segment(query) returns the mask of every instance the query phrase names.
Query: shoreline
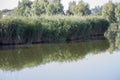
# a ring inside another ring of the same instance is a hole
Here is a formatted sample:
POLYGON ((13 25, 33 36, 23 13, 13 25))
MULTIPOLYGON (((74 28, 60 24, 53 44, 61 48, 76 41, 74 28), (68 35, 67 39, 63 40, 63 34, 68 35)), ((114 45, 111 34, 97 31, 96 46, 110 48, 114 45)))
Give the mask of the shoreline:
POLYGON ((27 45, 32 44, 43 44, 56 43, 66 43, 75 42, 79 41, 77 42, 81 41, 80 42, 92 40, 105 40, 106 39, 104 35, 105 34, 100 34, 102 35, 97 36, 99 35, 94 35, 82 37, 80 37, 68 38, 64 41, 58 42, 53 42, 39 41, 33 41, 28 43, 20 42, 14 43, 16 42, 11 43, 13 42, 0 43, 0 46, 13 46, 16 45, 14 46, 19 45, 25 45, 29 44, 27 45))

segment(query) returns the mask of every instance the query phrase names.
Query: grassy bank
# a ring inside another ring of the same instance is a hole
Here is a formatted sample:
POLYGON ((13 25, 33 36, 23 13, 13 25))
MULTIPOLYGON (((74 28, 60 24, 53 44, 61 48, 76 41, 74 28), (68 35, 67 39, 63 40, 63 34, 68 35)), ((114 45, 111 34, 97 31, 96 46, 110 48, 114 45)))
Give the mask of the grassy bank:
POLYGON ((87 17, 69 16, 43 16, 39 17, 32 17, 28 18, 22 17, 11 17, 5 18, 0 20, 0 44, 10 44, 27 43, 45 42, 63 42, 67 40, 81 39, 91 37, 89 36, 95 35, 99 35, 104 34, 104 33, 107 29, 109 25, 108 21, 101 17, 87 17))

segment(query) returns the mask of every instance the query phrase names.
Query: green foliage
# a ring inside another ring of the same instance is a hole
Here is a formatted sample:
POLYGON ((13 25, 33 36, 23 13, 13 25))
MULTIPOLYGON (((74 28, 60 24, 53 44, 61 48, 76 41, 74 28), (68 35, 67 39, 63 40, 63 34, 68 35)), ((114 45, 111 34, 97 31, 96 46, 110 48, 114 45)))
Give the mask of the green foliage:
POLYGON ((74 1, 72 2, 70 2, 69 5, 69 11, 68 9, 69 14, 74 14, 72 15, 76 14, 76 2, 74 1))
POLYGON ((35 15, 40 16, 41 14, 45 14, 46 13, 46 9, 48 2, 45 0, 35 0, 32 5, 31 12, 32 10, 32 15, 35 16, 35 15))
POLYGON ((23 0, 18 3, 18 7, 14 9, 14 15, 21 16, 31 16, 31 8, 32 2, 29 0, 23 0))
POLYGON ((38 4, 39 2, 39 10, 41 14, 45 14, 46 12, 46 8, 48 3, 47 0, 39 0, 38 4))
POLYGON ((77 6, 77 15, 81 15, 81 16, 85 15, 89 15, 91 12, 89 8, 89 5, 82 1, 80 1, 77 6))
POLYGON ((14 9, 14 15, 17 16, 23 16, 27 17, 32 16, 39 16, 43 14, 53 14, 51 15, 56 14, 63 14, 64 13, 63 9, 63 5, 62 5, 60 0, 56 1, 55 2, 55 3, 48 0, 35 0, 32 2, 29 0, 23 0, 19 2, 18 7, 14 9))
POLYGON ((63 14, 64 13, 63 8, 63 6, 60 2, 59 0, 55 5, 55 14, 63 14))
POLYGON ((62 14, 64 13, 63 9, 63 5, 62 5, 60 0, 56 0, 56 1, 49 2, 49 4, 47 6, 46 10, 47 14, 51 15, 62 14))
POLYGON ((47 6, 46 11, 48 15, 56 14, 55 13, 55 8, 53 3, 49 3, 47 6))
POLYGON ((39 1, 37 0, 35 0, 32 5, 32 10, 31 8, 32 14, 33 16, 38 15, 38 17, 41 13, 39 9, 39 1))
POLYGON ((120 22, 120 2, 115 9, 115 15, 116 17, 118 22, 120 22))
POLYGON ((0 31, 1 36, 1 40, 2 39, 0 43, 19 43, 24 43, 41 42, 63 42, 67 40, 68 39, 72 40, 73 39, 79 39, 90 36, 90 35, 103 34, 107 29, 109 25, 108 21, 102 18, 98 17, 86 17, 70 16, 72 17, 64 16, 40 16, 42 17, 23 18, 24 17, 10 18, 12 17, 5 18, 1 20, 0 21, 0 28, 2 31, 1 33, 0 31))
POLYGON ((69 10, 67 10, 71 13, 70 14, 83 16, 84 15, 89 15, 91 12, 89 8, 89 5, 82 1, 79 1, 79 3, 77 5, 75 1, 72 2, 70 2, 69 5, 69 10))
POLYGON ((105 18, 111 22, 115 22, 116 21, 115 14, 115 7, 114 3, 111 2, 113 1, 110 1, 104 5, 102 11, 102 15, 105 17, 107 17, 105 18))

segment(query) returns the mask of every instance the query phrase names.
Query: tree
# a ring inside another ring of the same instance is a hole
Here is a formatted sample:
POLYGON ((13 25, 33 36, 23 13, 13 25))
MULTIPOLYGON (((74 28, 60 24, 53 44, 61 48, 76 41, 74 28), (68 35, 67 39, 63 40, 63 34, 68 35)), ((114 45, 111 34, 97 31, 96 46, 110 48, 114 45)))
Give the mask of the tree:
POLYGON ((31 12, 32 10, 32 16, 39 15, 40 15, 39 7, 38 0, 35 0, 32 5, 31 12))
POLYGON ((77 15, 84 16, 85 15, 89 15, 91 12, 89 8, 89 5, 84 2, 82 0, 80 1, 79 2, 77 6, 77 15))
POLYGON ((31 8, 32 2, 29 0, 21 0, 23 1, 19 1, 18 6, 18 7, 14 9, 14 14, 20 16, 30 16, 31 14, 31 8))
POLYGON ((120 2, 115 9, 115 18, 116 16, 118 23, 120 20, 120 2))
POLYGON ((73 15, 75 15, 77 11, 77 6, 75 1, 71 2, 69 4, 69 9, 70 10, 66 11, 73 15))
POLYGON ((106 20, 107 19, 111 22, 115 22, 116 21, 115 14, 115 7, 114 3, 111 2, 113 1, 109 1, 109 2, 104 5, 103 4, 102 14, 105 18, 106 16, 106 20))
POLYGON ((24 14, 24 16, 31 16, 32 15, 31 8, 27 7, 26 8, 24 14))
POLYGON ((57 14, 63 14, 64 13, 63 9, 63 5, 61 4, 61 0, 49 0, 49 4, 47 6, 47 10, 46 8, 47 14, 52 14, 50 15, 57 14))
POLYGON ((42 14, 46 14, 46 10, 48 3, 48 1, 46 0, 35 0, 32 5, 32 10, 31 8, 32 12, 32 15, 35 15, 40 16, 42 14))
POLYGON ((89 15, 91 12, 89 8, 89 5, 84 2, 82 0, 80 1, 79 2, 77 5, 75 1, 69 3, 69 10, 66 12, 69 12, 73 14, 74 15, 84 16, 85 15, 89 15))
POLYGON ((46 0, 40 0, 39 3, 39 9, 41 14, 45 14, 46 13, 46 9, 48 4, 48 1, 46 0))
POLYGON ((55 14, 55 8, 53 3, 49 3, 47 6, 46 11, 48 15, 52 15, 55 14))
POLYGON ((61 0, 56 0, 55 7, 55 14, 63 14, 64 13, 63 6, 61 3, 61 0))

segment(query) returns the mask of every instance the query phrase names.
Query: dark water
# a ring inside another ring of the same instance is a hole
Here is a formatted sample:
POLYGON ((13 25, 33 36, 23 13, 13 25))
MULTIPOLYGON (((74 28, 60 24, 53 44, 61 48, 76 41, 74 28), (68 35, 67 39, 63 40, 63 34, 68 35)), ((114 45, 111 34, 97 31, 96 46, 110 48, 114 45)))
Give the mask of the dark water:
POLYGON ((53 44, 48 44, 30 45, 29 46, 2 47, 0 51, 0 80, 120 80, 120 51, 118 50, 117 50, 110 52, 109 49, 110 44, 105 40, 99 40, 97 41, 93 41, 81 42, 73 43, 53 44))

